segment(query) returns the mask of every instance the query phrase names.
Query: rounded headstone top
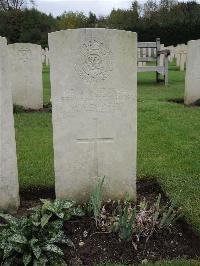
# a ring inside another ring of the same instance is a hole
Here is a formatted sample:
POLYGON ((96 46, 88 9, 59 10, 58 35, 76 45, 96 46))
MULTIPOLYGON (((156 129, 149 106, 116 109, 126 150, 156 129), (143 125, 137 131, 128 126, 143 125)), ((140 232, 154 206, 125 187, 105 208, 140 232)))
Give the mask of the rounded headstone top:
POLYGON ((61 30, 49 33, 48 34, 49 36, 61 34, 61 35, 63 34, 67 34, 65 33, 69 34, 74 32, 78 32, 82 33, 87 32, 114 32, 112 33, 116 32, 120 34, 120 33, 132 35, 137 35, 137 33, 135 32, 123 30, 114 29, 102 28, 79 28, 75 29, 71 29, 61 30))
POLYGON ((41 49, 41 45, 30 43, 13 43, 8 45, 9 47, 18 48, 22 48, 23 47, 24 48, 41 49))
POLYGON ((0 42, 2 43, 6 43, 7 45, 7 39, 4 37, 0 36, 0 42))

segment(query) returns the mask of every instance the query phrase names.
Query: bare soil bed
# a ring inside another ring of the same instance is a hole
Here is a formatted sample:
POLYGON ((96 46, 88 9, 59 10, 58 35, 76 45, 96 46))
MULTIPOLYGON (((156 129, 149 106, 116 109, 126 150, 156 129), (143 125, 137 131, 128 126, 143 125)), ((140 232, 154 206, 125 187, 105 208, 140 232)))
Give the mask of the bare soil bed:
MULTIPOLYGON (((180 257, 187 259, 195 259, 200 256, 200 238, 194 233, 192 229, 183 219, 170 228, 170 230, 167 229, 154 233, 146 244, 146 239, 141 238, 137 248, 130 242, 125 242, 119 239, 118 234, 99 231, 96 227, 94 219, 88 216, 65 222, 64 228, 67 235, 74 242, 75 248, 63 247, 65 258, 67 265, 94 265, 101 262, 109 261, 127 264, 138 264, 145 260, 151 261, 155 261, 167 259, 174 259, 180 257)), ((18 212, 17 216, 21 216, 27 214, 27 209, 36 205, 39 203, 39 198, 55 198, 54 188, 50 189, 44 189, 38 190, 34 189, 27 191, 21 191, 21 206, 18 212)), ((158 194, 161 193, 165 202, 167 200, 163 194, 159 186, 154 179, 149 178, 137 182, 138 204, 145 197, 149 204, 153 203, 158 194)))

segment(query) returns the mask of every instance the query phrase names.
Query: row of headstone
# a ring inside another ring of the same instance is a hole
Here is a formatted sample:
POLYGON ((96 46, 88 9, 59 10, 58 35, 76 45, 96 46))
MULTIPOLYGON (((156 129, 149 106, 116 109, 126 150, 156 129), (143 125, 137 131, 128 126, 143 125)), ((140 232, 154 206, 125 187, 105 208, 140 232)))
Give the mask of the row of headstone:
POLYGON ((169 61, 172 62, 175 58, 176 66, 181 70, 179 71, 184 71, 186 67, 187 53, 187 45, 183 44, 179 44, 176 46, 169 46, 165 48, 169 50, 170 50, 169 61))
MULTIPOLYGON (((125 31, 102 29, 78 29, 57 32, 49 34, 50 57, 51 63, 52 107, 52 112, 54 147, 54 158, 56 193, 57 198, 70 198, 80 201, 87 201, 90 194, 99 177, 106 176, 105 182, 104 197, 108 199, 119 199, 124 197, 127 192, 132 199, 136 199, 136 181, 137 119, 137 34, 125 31)), ((0 195, 0 209, 15 210, 19 205, 19 187, 17 175, 17 166, 13 114, 12 105, 11 86, 8 82, 10 69, 9 62, 8 50, 13 49, 13 54, 18 53, 16 45, 8 47, 5 39, 0 39, 0 117, 0 195)))
MULTIPOLYGON (((160 50, 166 50, 164 49, 170 50, 169 61, 172 62, 175 58, 176 64, 176 66, 181 70, 179 71, 184 71, 186 66, 187 49, 187 45, 183 44, 180 44, 176 46, 169 46, 165 47, 164 44, 161 44, 160 46, 160 50)), ((138 57, 142 58, 142 57, 146 58, 147 57, 156 57, 156 50, 152 48, 138 48, 138 57)), ((160 57, 160 61, 159 65, 162 66, 164 65, 164 54, 161 54, 160 57)), ((138 62, 138 66, 142 66, 146 65, 146 62, 138 62)))
POLYGON ((42 62, 45 66, 49 66, 50 63, 49 58, 49 49, 47 48, 43 49, 42 48, 41 54, 42 52, 42 62))
MULTIPOLYGON (((154 57, 156 57, 156 49, 154 48, 137 48, 138 58, 154 57)), ((138 62, 138 66, 140 67, 142 66, 146 66, 146 62, 138 62)))
MULTIPOLYGON (((138 51, 138 58, 145 58, 149 57, 153 58, 157 58, 156 49, 157 48, 139 48, 137 49, 138 51)), ((163 66, 164 64, 164 59, 165 55, 163 54, 160 55, 159 66, 163 66)), ((146 62, 138 62, 138 66, 140 67, 142 66, 146 66, 146 62)), ((166 49, 164 45, 165 44, 161 44, 160 46, 160 50, 162 50, 166 49)))

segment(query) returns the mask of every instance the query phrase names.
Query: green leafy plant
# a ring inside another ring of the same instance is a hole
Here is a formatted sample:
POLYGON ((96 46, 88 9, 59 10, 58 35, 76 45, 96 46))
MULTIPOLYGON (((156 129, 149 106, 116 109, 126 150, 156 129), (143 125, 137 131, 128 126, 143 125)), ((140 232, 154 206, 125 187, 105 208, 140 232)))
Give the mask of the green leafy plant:
POLYGON ((200 106, 200 99, 197 99, 194 103, 193 105, 198 106, 200 106))
POLYGON ((24 113, 25 112, 25 108, 23 106, 17 105, 14 104, 13 107, 13 112, 17 114, 20 113, 24 113))
POLYGON ((65 221, 70 219, 74 216, 83 216, 84 214, 82 208, 77 206, 75 201, 65 200, 55 199, 57 200, 52 201, 45 199, 41 199, 41 201, 43 204, 41 208, 36 208, 35 210, 35 214, 41 216, 41 224, 42 226, 46 224, 52 216, 55 216, 57 218, 62 219, 65 221))
POLYGON ((156 230, 157 231, 158 231, 164 228, 168 228, 173 224, 179 219, 180 219, 182 215, 181 210, 182 209, 178 208, 171 202, 168 204, 161 206, 161 194, 159 194, 156 201, 153 205, 153 206, 148 209, 146 209, 146 215, 142 217, 140 211, 137 215, 142 222, 141 223, 143 224, 143 228, 142 235, 146 237, 146 243, 156 230))
POLYGON ((69 219, 73 216, 77 215, 79 216, 83 214, 79 208, 75 206, 75 202, 70 201, 56 200, 53 202, 46 200, 42 200, 43 205, 33 209, 31 214, 27 217, 16 218, 8 214, 1 213, 0 217, 2 221, 0 233, 0 257, 3 265, 12 265, 16 264, 21 265, 57 265, 57 263, 64 263, 62 259, 63 255, 64 255, 60 245, 64 244, 70 247, 74 247, 73 243, 65 234, 63 230, 63 224, 65 219, 69 219))
POLYGON ((131 203, 129 201, 125 200, 123 209, 120 206, 119 221, 119 234, 120 238, 126 241, 130 241, 132 239, 133 229, 133 225, 135 224, 136 218, 136 209, 131 207, 131 203))
POLYGON ((43 107, 46 111, 51 113, 52 111, 52 104, 53 103, 49 102, 48 103, 43 105, 43 107))
POLYGON ((160 216, 160 218, 158 224, 158 228, 160 229, 167 228, 174 224, 176 221, 182 217, 181 208, 177 208, 175 204, 172 202, 171 201, 169 207, 168 205, 164 206, 164 207, 160 216))
POLYGON ((103 178, 99 180, 96 186, 92 192, 91 195, 88 208, 91 213, 91 211, 93 212, 97 227, 98 223, 101 211, 102 203, 102 195, 103 185, 105 178, 104 176, 103 178))

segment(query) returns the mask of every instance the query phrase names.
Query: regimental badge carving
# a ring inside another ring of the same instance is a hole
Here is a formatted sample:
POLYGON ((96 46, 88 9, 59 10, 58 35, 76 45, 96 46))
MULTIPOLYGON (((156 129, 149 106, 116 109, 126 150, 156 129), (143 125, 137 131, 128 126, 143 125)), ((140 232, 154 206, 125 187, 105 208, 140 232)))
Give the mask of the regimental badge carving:
POLYGON ((25 62, 29 61, 29 60, 31 56, 31 50, 27 48, 23 48, 19 49, 19 55, 20 61, 25 62))
POLYGON ((110 49, 106 46, 104 42, 95 38, 90 39, 83 42, 80 48, 80 54, 77 56, 79 57, 78 61, 76 65, 76 70, 79 74, 82 79, 88 82, 92 82, 92 81, 96 82, 106 80, 110 74, 112 70, 112 55, 110 49))

